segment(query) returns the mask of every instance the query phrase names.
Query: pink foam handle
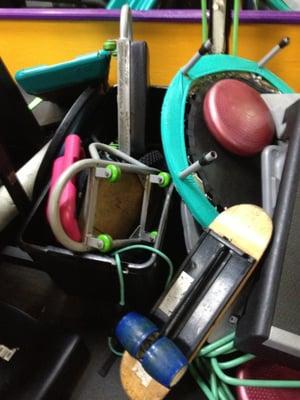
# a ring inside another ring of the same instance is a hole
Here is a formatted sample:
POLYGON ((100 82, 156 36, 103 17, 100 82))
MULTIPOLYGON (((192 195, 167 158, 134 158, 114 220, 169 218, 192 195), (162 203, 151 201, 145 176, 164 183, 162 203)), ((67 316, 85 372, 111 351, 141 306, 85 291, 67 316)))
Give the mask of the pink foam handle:
MULTIPOLYGON (((80 242, 82 237, 76 215, 76 202, 77 196, 76 179, 75 177, 67 183, 61 195, 59 203, 61 222, 66 233, 72 240, 80 242)), ((67 136, 65 143, 64 155, 56 159, 53 164, 50 188, 50 195, 56 183, 63 171, 81 158, 82 156, 81 140, 78 135, 72 134, 67 136)), ((47 214, 48 212, 48 206, 47 208, 47 214)))

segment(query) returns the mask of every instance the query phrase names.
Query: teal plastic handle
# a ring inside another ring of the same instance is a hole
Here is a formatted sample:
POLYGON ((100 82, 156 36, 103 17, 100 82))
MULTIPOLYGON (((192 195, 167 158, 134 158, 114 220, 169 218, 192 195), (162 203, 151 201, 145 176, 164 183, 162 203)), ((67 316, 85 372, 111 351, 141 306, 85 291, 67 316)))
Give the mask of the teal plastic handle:
POLYGON ((16 73, 15 78, 18 83, 27 93, 38 96, 50 92, 88 82, 103 80, 108 76, 110 60, 110 52, 104 50, 92 53, 81 56, 69 61, 49 66, 38 66, 21 70, 16 73))
POLYGON ((110 9, 120 9, 123 5, 128 4, 131 9, 138 10, 148 10, 153 9, 156 5, 158 0, 110 0, 105 8, 110 9))
POLYGON ((192 84, 197 79, 211 74, 230 71, 250 72, 261 76, 283 93, 291 93, 294 91, 275 75, 266 69, 260 67, 254 62, 234 56, 218 54, 219 55, 208 55, 203 57, 193 66, 189 72, 189 77, 183 75, 181 71, 178 72, 172 81, 166 93, 162 109, 161 128, 163 148, 169 170, 176 189, 188 207, 195 219, 200 223, 202 227, 208 227, 218 214, 217 211, 204 194, 195 176, 191 175, 184 179, 179 179, 179 174, 189 166, 185 142, 185 130, 184 125, 185 111, 188 94, 192 84))
POLYGON ((291 8, 282 0, 267 0, 266 2, 268 6, 276 10, 287 11, 291 11, 291 8))

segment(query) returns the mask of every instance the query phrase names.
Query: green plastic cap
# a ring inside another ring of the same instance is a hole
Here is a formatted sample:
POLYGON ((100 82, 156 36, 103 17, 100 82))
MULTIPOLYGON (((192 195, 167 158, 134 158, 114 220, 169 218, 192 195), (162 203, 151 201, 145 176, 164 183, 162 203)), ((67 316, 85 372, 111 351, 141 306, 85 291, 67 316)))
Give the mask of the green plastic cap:
POLYGON ((99 250, 103 253, 106 253, 110 251, 112 248, 113 240, 111 236, 107 234, 101 234, 96 238, 102 242, 102 248, 99 250))
POLYGON ((163 188, 164 188, 170 185, 171 181, 171 177, 169 173, 165 172, 161 172, 160 171, 159 176, 161 179, 161 183, 158 185, 163 188))
POLYGON ((151 232, 150 231, 149 235, 151 239, 155 240, 158 235, 158 231, 155 230, 151 232))
POLYGON ((106 171, 110 172, 109 173, 109 175, 107 179, 110 183, 114 183, 120 180, 121 176, 121 168, 118 166, 111 164, 110 164, 106 166, 106 171))
POLYGON ((103 45, 103 48, 104 50, 113 52, 115 51, 117 46, 116 44, 116 40, 110 40, 112 39, 105 41, 103 45))

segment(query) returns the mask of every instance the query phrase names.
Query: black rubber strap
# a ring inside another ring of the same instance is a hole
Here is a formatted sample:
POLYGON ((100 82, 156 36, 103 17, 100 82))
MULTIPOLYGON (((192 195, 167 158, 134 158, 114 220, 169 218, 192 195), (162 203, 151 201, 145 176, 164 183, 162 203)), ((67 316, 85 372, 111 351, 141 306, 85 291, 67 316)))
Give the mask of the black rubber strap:
POLYGON ((0 142, 0 177, 2 182, 6 188, 14 202, 20 214, 25 214, 29 211, 30 207, 30 201, 23 187, 18 179, 11 161, 9 157, 2 144, 0 142))
POLYGON ((70 133, 71 128, 81 115, 84 108, 96 92, 96 89, 92 88, 87 88, 78 98, 65 116, 63 120, 57 129, 45 154, 36 177, 32 196, 33 200, 37 199, 41 191, 45 186, 49 179, 51 171, 51 166, 54 159, 61 147, 66 136, 70 133))

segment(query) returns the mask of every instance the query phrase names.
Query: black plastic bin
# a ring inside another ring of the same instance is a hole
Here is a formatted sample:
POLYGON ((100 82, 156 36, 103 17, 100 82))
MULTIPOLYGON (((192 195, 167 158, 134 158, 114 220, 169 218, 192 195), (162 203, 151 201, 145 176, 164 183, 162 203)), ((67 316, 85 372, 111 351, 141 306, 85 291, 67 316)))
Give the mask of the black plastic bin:
MULTIPOLYGON (((53 235, 46 219, 46 201, 48 189, 45 189, 36 202, 21 232, 20 239, 20 246, 34 259, 34 267, 43 270, 48 273, 57 284, 68 294, 100 299, 117 303, 119 299, 119 283, 117 271, 113 257, 104 256, 98 252, 80 253, 74 253, 64 248, 58 244, 53 235)), ((126 304, 138 310, 144 310, 150 307, 164 288, 168 273, 168 265, 158 257, 151 258, 151 253, 143 251, 136 250, 121 255, 122 265, 126 271, 124 275, 126 304), (138 264, 135 268, 130 263, 138 264)), ((180 265, 185 255, 184 243, 181 220, 179 216, 180 204, 177 192, 173 190, 170 202, 170 206, 163 241, 160 249, 170 256, 175 266, 180 265)), ((98 107, 101 111, 101 119, 95 111, 92 116, 95 120, 93 129, 89 126, 82 125, 82 133, 96 132, 96 139, 109 143, 114 137, 108 137, 108 133, 116 132, 116 88, 111 88, 109 92, 100 98, 98 107)), ((147 107, 146 140, 147 152, 156 149, 161 150, 160 127, 160 112, 165 89, 151 87, 148 92, 147 107)), ((154 186, 154 198, 151 204, 148 231, 156 230, 158 226, 163 198, 162 189, 154 186)), ((85 147, 91 142, 87 134, 83 134, 85 147)))
MULTIPOLYGON (((110 256, 104 256, 97 252, 81 253, 75 253, 64 248, 57 243, 45 218, 47 190, 46 189, 35 205, 21 232, 20 245, 34 260, 37 268, 41 269, 48 273, 52 278, 67 294, 98 298, 115 303, 119 301, 119 282, 114 258, 110 256)), ((150 252, 135 250, 122 255, 122 265, 125 270, 124 276, 126 303, 137 310, 141 310, 149 308, 163 289, 167 278, 168 266, 158 256, 150 263, 151 256, 150 252), (132 262, 137 264, 136 268, 132 266, 132 262)), ((170 205, 163 243, 161 249, 169 255, 175 265, 179 265, 184 257, 184 245, 181 222, 179 218, 174 216, 179 215, 179 199, 174 189, 170 197, 170 205)))

